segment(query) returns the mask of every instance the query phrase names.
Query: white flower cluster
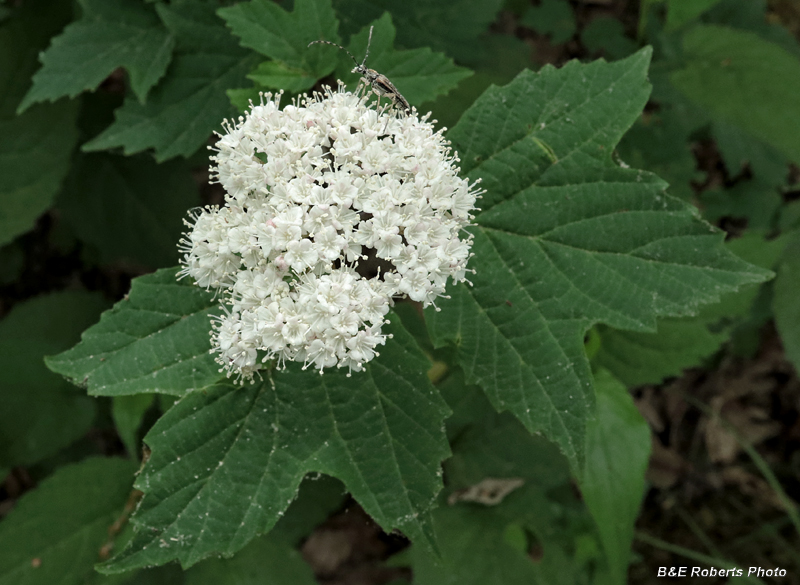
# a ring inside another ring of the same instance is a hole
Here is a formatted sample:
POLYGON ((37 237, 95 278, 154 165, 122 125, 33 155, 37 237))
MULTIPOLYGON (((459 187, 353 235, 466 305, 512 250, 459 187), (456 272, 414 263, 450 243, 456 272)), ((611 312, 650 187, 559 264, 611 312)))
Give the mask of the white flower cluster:
POLYGON ((457 161, 440 132, 435 132, 426 117, 403 116, 367 106, 367 97, 343 91, 341 86, 279 109, 280 95, 264 94, 263 99, 233 125, 225 124, 226 134, 216 143, 212 175, 227 191, 224 207, 208 207, 196 213, 180 246, 184 255, 181 276, 190 275, 200 287, 220 290, 226 312, 212 325, 212 344, 222 367, 239 378, 251 379, 261 362, 277 358, 279 365, 290 359, 321 369, 335 365, 357 371, 377 354, 375 348, 386 341, 381 329, 394 296, 406 296, 427 305, 443 294, 448 277, 463 282, 472 238, 462 230, 470 221, 478 189, 458 177, 457 161))

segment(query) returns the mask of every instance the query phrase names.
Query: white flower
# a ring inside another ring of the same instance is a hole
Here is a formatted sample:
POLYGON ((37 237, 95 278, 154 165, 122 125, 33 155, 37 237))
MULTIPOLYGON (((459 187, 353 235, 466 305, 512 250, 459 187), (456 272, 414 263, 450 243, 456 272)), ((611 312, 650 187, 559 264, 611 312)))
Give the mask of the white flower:
POLYGON ((458 176, 457 159, 426 116, 419 118, 414 111, 406 116, 367 106, 367 97, 345 92, 341 84, 338 90, 303 98, 280 110, 280 95, 267 94, 236 123, 224 123, 226 134, 216 143, 211 176, 226 189, 226 205, 195 211, 180 247, 183 253, 181 276, 191 276, 199 286, 220 291, 225 310, 214 322, 211 337, 218 364, 239 379, 251 379, 262 363, 275 358, 280 365, 291 359, 319 369, 336 366, 359 372, 387 339, 381 328, 395 296, 406 296, 427 306, 444 293, 446 280, 464 281, 472 237, 462 229, 469 224, 478 189, 458 176))

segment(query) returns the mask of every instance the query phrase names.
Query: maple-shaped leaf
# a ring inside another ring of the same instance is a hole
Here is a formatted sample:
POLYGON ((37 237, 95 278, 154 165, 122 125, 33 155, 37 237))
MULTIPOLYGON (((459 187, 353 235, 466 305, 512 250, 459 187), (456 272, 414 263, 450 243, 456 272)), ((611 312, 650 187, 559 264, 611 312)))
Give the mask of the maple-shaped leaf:
POLYGON ((136 0, 78 0, 84 13, 80 19, 66 27, 62 34, 54 38, 50 46, 40 57, 42 67, 33 77, 33 85, 20 105, 18 111, 23 111, 33 104, 42 101, 53 101, 64 96, 73 97, 86 90, 93 90, 118 67, 125 67, 129 74, 131 88, 139 101, 144 102, 148 92, 164 74, 171 58, 174 40, 162 24, 153 8, 136 0))
POLYGON ((395 316, 387 329, 393 336, 364 370, 349 377, 342 371, 327 371, 322 375, 291 362, 286 370, 265 372, 263 381, 242 387, 224 383, 184 397, 159 420, 144 439, 152 452, 135 485, 146 494, 132 521, 138 529, 129 545, 100 569, 106 572, 119 572, 178 559, 185 568, 210 555, 232 555, 259 534, 269 531, 294 499, 303 477, 310 472, 320 472, 341 479, 350 493, 385 530, 398 529, 425 548, 434 547, 429 513, 442 486, 440 463, 450 454, 442 423, 450 410, 425 376, 429 363, 395 316))
POLYGON ((468 380, 481 385, 495 408, 513 412, 531 432, 541 431, 560 445, 576 472, 583 458, 585 427, 594 407, 591 374, 583 344, 586 331, 596 323, 637 331, 655 331, 657 316, 693 315, 698 307, 743 284, 765 280, 771 273, 740 260, 722 246, 723 234, 699 218, 696 209, 666 193, 666 184, 653 174, 616 165, 611 154, 622 135, 638 117, 650 94, 647 73, 651 52, 649 47, 620 62, 569 63, 559 70, 547 65, 539 72, 523 71, 507 87, 489 87, 448 135, 461 160, 463 174, 473 180, 482 178, 485 191, 475 220, 471 286, 453 287, 451 300, 440 302, 441 312, 427 311, 426 317, 436 345, 454 343, 468 380))
POLYGON ((84 151, 93 151, 121 147, 126 155, 149 149, 155 149, 155 159, 160 162, 176 156, 188 157, 206 142, 214 129, 218 128, 224 118, 235 114, 226 95, 226 90, 247 85, 245 75, 258 60, 255 56, 240 47, 215 14, 211 4, 185 2, 155 5, 158 14, 176 41, 175 54, 165 78, 149 95, 147 104, 142 104, 133 97, 128 97, 122 106, 116 110, 114 123, 95 138, 82 146, 84 151))

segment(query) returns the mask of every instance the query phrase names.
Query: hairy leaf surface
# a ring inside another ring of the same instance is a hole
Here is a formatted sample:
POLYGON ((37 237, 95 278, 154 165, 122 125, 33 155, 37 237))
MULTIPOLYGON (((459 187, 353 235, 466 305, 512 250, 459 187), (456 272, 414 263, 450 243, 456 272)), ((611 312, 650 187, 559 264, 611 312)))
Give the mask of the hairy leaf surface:
POLYGON ((117 396, 150 392, 180 395, 210 386, 222 377, 210 353, 209 335, 211 315, 217 310, 219 304, 210 293, 185 280, 176 280, 177 268, 161 270, 134 280, 128 297, 103 314, 99 322, 85 331, 79 344, 64 353, 48 358, 47 365, 52 371, 62 374, 74 383, 87 388, 90 395, 117 396))
POLYGON ((449 453, 442 422, 450 410, 425 377, 428 363, 412 339, 398 324, 388 328, 394 336, 382 349, 380 358, 368 363, 367 371, 348 378, 342 371, 318 373, 290 363, 286 370, 265 374, 265 381, 242 387, 222 384, 188 395, 169 410, 144 438, 153 452, 135 485, 146 494, 133 520, 139 528, 129 546, 105 566, 105 571, 118 572, 177 559, 186 567, 212 554, 232 555, 259 534, 269 531, 296 496, 299 484, 307 472, 321 472, 341 479, 353 496, 386 531, 397 528, 422 546, 433 542, 428 516, 441 485, 440 463, 449 453))
POLYGON ((665 193, 666 184, 650 173, 617 166, 611 158, 615 145, 639 115, 650 93, 646 77, 651 50, 645 49, 621 62, 570 63, 558 70, 548 66, 537 73, 525 71, 506 87, 488 89, 449 134, 468 179, 482 178, 485 190, 476 219, 472 285, 454 287, 451 300, 440 303, 442 312, 426 312, 435 344, 455 343, 468 380, 480 384, 497 410, 511 410, 532 432, 540 431, 559 444, 575 467, 583 458, 585 424, 593 403, 591 377, 583 345, 583 334, 598 321, 619 329, 654 331, 657 316, 694 314, 699 306, 744 283, 764 280, 769 274, 740 260, 722 248, 722 234, 698 218, 695 209, 665 193))

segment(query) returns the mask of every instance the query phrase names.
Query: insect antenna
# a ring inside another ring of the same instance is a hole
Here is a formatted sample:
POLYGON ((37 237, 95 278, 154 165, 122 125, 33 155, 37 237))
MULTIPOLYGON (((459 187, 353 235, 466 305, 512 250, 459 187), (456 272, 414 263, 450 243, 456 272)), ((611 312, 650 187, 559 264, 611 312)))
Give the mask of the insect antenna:
MULTIPOLYGON (((349 57, 353 60, 356 65, 359 66, 358 62, 355 58, 347 49, 340 45, 329 41, 323 40, 316 40, 309 43, 308 46, 309 47, 314 44, 320 43, 325 44, 331 45, 340 49, 347 53, 349 57)), ((362 65, 363 67, 363 62, 362 65)))
POLYGON ((374 26, 371 26, 370 28, 367 47, 366 48, 366 52, 363 60, 360 66, 360 67, 364 67, 369 54, 369 53, 374 26))

